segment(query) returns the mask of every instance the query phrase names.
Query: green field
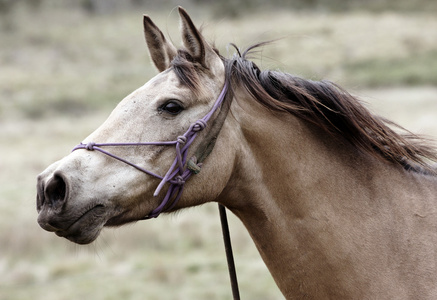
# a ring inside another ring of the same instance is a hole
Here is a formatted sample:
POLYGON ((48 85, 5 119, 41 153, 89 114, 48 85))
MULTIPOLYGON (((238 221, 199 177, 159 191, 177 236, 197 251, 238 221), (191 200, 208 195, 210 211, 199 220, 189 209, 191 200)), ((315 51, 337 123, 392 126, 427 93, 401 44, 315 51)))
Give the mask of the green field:
MULTIPOLYGON (((177 12, 143 9, 92 15, 73 7, 47 7, 33 11, 27 7, 19 7, 9 14, 0 16, 0 181, 0 300, 37 299, 51 300, 78 299, 230 299, 231 295, 217 209, 215 205, 208 205, 117 229, 107 229, 93 245, 78 246, 44 231, 36 224, 35 193, 36 176, 50 163, 68 154, 71 149, 103 121, 117 102, 154 75, 144 43, 141 14, 148 13, 164 31, 169 33, 175 43, 179 44, 177 12)), ((214 11, 205 9, 192 11, 193 20, 198 24, 204 24, 203 32, 227 57, 234 53, 225 46, 232 41, 243 48, 260 41, 282 38, 264 49, 256 62, 263 68, 279 69, 311 79, 328 79, 363 97, 374 111, 390 118, 413 131, 437 137, 437 20, 435 13, 382 11, 376 13, 361 11, 341 12, 276 10, 257 11, 233 19, 214 16, 214 11)), ((231 216, 231 227, 242 299, 283 299, 244 229, 236 218, 231 216)))

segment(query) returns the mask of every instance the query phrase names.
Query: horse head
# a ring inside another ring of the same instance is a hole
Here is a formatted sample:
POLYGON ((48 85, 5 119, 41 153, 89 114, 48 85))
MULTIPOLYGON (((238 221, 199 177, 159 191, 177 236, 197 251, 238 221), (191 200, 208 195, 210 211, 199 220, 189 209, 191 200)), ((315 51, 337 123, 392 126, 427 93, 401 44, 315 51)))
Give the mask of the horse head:
MULTIPOLYGON (((80 244, 90 243, 96 239, 104 226, 116 226, 142 219, 161 205, 167 210, 191 206, 215 199, 225 185, 226 177, 217 175, 232 167, 232 163, 212 159, 202 169, 202 175, 186 183, 183 196, 178 203, 172 203, 173 199, 166 199, 169 203, 161 204, 167 192, 156 193, 157 187, 164 189, 176 188, 180 194, 167 193, 167 198, 180 197, 181 186, 172 187, 178 176, 184 180, 193 171, 187 170, 189 159, 199 147, 206 151, 210 144, 202 148, 202 140, 216 140, 217 131, 213 137, 207 138, 211 133, 211 126, 201 132, 194 132, 199 138, 190 140, 190 148, 184 148, 186 140, 178 140, 187 129, 191 134, 187 138, 192 138, 193 125, 206 126, 195 122, 210 113, 211 122, 218 118, 220 108, 211 112, 214 102, 219 96, 225 84, 225 71, 222 58, 205 40, 184 9, 179 8, 183 48, 178 50, 166 38, 148 16, 144 16, 145 37, 152 61, 160 73, 121 101, 106 121, 67 156, 49 167, 38 176, 37 197, 38 222, 42 228, 80 244), (137 169, 146 170, 155 177, 145 174, 137 169), (99 145, 111 145, 111 150, 99 145), (104 151, 110 151, 110 155, 104 155, 104 151)), ((222 156, 231 150, 218 145, 211 156, 222 156)))

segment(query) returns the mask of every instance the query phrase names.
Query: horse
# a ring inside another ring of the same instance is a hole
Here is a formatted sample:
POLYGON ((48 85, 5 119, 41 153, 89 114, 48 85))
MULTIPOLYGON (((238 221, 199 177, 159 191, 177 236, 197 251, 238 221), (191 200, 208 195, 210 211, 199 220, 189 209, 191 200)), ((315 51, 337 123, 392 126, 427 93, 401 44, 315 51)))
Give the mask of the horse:
POLYGON ((145 36, 151 59, 160 73, 120 102, 104 123, 86 138, 67 156, 51 165, 38 176, 37 191, 38 224, 44 229, 78 244, 92 243, 104 227, 118 226, 209 202, 218 202, 235 214, 244 224, 285 299, 437 299, 437 169, 433 164, 437 159, 437 154, 430 141, 370 112, 360 100, 332 82, 307 80, 284 72, 260 69, 249 57, 262 43, 241 51, 237 48, 232 58, 225 58, 206 40, 183 8, 179 8, 183 48, 176 48, 146 14, 143 20, 145 36))

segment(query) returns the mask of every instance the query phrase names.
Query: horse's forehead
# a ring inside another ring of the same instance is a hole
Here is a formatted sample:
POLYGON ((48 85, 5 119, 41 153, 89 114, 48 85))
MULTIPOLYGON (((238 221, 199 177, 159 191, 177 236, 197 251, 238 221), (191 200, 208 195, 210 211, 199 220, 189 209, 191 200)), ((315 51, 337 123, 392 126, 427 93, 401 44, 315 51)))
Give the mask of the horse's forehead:
POLYGON ((160 89, 164 87, 179 86, 179 81, 175 73, 169 69, 165 71, 160 73, 148 81, 142 88, 145 89, 156 89, 156 88, 160 89))
POLYGON ((181 85, 176 75, 170 70, 160 73, 152 78, 142 86, 138 88, 125 98, 126 100, 139 99, 146 99, 150 100, 154 99, 158 99, 162 97, 168 97, 180 95, 185 92, 181 89, 181 85))
POLYGON ((187 99, 193 100, 193 95, 196 95, 195 99, 202 101, 201 99, 208 101, 209 97, 205 97, 220 91, 221 84, 217 84, 217 79, 206 76, 201 76, 202 83, 197 87, 198 91, 195 91, 184 83, 182 83, 180 78, 173 68, 171 68, 158 74, 132 93, 128 98, 134 98, 162 100, 162 98, 187 99))

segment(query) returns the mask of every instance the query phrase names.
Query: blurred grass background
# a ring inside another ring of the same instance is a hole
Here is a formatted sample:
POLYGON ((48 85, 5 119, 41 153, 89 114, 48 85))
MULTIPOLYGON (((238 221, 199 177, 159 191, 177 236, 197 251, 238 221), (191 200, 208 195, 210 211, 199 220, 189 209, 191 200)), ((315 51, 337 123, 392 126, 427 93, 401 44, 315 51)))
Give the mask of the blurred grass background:
MULTIPOLYGON (((40 229, 36 222, 35 195, 35 177, 49 164, 69 153, 72 147, 101 124, 118 101, 156 74, 149 60, 143 37, 142 14, 147 13, 179 46, 178 17, 174 7, 181 5, 187 9, 197 25, 203 24, 204 35, 226 56, 233 55, 226 45, 232 42, 243 48, 257 42, 282 38, 264 49, 256 62, 263 68, 279 69, 311 79, 329 79, 362 96, 374 111, 390 118, 416 132, 437 136, 437 2, 433 0, 378 0, 362 1, 356 0, 312 1, 296 0, 253 1, 245 0, 208 1, 192 0, 177 1, 139 0, 120 1, 112 0, 0 0, 0 300, 13 299, 231 299, 218 215, 215 205, 207 205, 177 214, 105 231, 97 242, 89 246, 77 246, 40 229)), ((246 232, 238 220, 231 216, 230 220, 242 299, 283 299, 246 232)))

